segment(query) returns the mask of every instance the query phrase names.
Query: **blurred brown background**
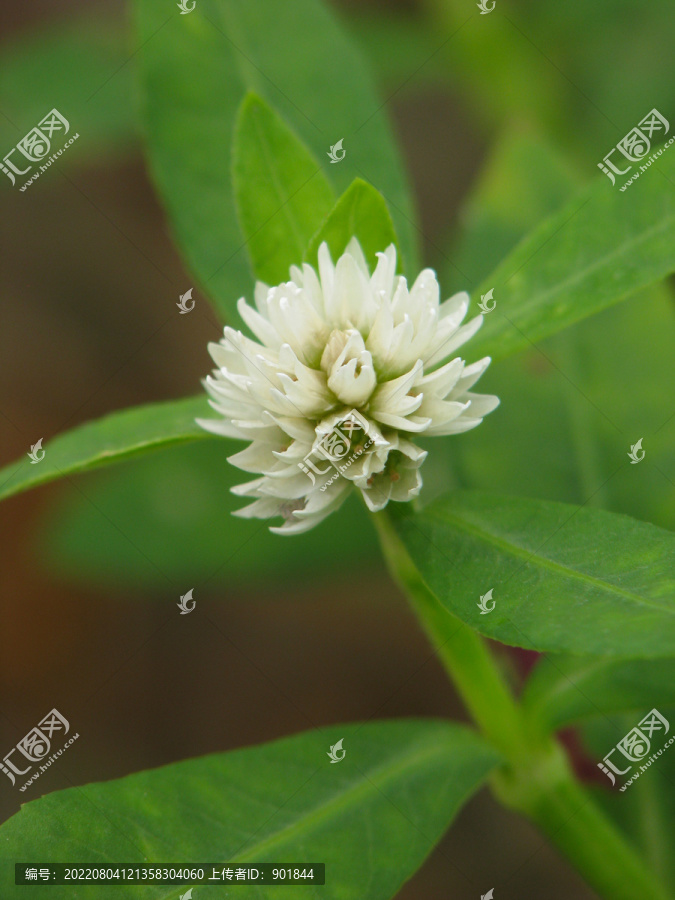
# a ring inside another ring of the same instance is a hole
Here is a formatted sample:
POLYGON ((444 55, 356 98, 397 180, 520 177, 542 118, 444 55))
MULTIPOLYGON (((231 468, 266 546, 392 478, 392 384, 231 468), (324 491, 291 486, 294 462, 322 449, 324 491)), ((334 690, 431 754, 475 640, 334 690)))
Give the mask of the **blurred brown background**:
MULTIPOLYGON (((111 588, 81 589, 45 571, 32 539, 45 511, 61 494, 81 489, 66 481, 8 500, 1 507, 0 573, 2 602, 0 745, 8 749, 54 706, 64 713, 81 740, 24 795, 4 784, 0 794, 2 820, 13 814, 24 799, 91 780, 105 780, 184 758, 259 742, 317 725, 379 717, 434 715, 464 718, 463 710, 408 610, 376 561, 344 574, 350 589, 309 578, 299 586, 282 581, 262 591, 208 587, 199 595, 200 616, 175 616, 175 596, 131 594, 111 588)), ((218 334, 200 296, 200 315, 167 317, 167 311, 190 282, 173 247, 138 151, 117 162, 78 168, 73 182, 65 178, 2 194, 2 352, 0 362, 1 465, 21 456, 36 439, 128 405, 194 394, 210 365, 205 344, 218 334)), ((469 802, 430 860, 399 895, 406 900, 472 900, 497 884, 499 900, 545 896, 551 900, 585 900, 595 895, 528 824, 500 808, 485 790, 469 802)), ((415 187, 426 241, 425 259, 435 260, 434 241, 450 228, 486 152, 458 98, 440 87, 414 99, 395 98, 389 107, 415 187), (437 178, 447 167, 448 147, 452 147, 452 177, 437 178)), ((18 3, 0 3, 5 41, 20 30, 86 5, 63 1, 18 3)), ((121 5, 94 4, 123 18, 121 5)))

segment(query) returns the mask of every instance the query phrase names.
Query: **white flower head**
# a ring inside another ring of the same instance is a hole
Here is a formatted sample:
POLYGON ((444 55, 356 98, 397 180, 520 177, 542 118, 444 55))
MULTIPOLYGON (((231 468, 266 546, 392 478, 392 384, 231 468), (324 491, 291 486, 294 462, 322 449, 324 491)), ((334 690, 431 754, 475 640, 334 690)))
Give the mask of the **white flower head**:
POLYGON ((254 309, 241 298, 237 308, 257 341, 227 326, 222 341, 208 346, 217 368, 205 381, 211 405, 223 418, 198 421, 201 426, 216 434, 252 442, 228 461, 259 477, 232 490, 254 501, 234 514, 247 517, 284 517, 284 524, 271 530, 285 535, 309 530, 341 505, 353 487, 358 488, 371 511, 381 510, 389 500, 406 501, 418 495, 422 485, 420 467, 427 455, 413 441, 416 434, 438 436, 469 431, 499 404, 498 398, 469 391, 490 363, 489 356, 468 366, 455 353, 483 324, 480 314, 462 326, 469 304, 469 295, 462 292, 441 303, 435 271, 423 269, 410 289, 404 277, 396 274, 396 248, 392 245, 380 253, 372 276, 358 241, 353 239, 335 265, 324 242, 318 252, 318 272, 308 264, 290 269, 291 280, 273 287, 257 282, 254 309))

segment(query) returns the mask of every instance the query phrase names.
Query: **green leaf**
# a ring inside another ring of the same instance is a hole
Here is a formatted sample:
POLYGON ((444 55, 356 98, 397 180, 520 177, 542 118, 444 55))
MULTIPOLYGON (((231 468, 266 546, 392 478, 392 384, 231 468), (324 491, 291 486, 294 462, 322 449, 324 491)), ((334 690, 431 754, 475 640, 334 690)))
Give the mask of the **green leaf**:
POLYGON ((195 424, 195 417, 208 415, 210 408, 205 396, 136 407, 110 414, 98 420, 86 423, 43 443, 44 457, 37 463, 31 462, 27 455, 0 470, 0 499, 69 475, 108 465, 165 446, 214 437, 195 424))
MULTIPOLYGON (((358 238, 369 266, 373 270, 377 261, 376 254, 384 250, 392 243, 398 245, 393 223, 386 202, 380 193, 368 183, 360 179, 356 179, 339 199, 316 234, 311 239, 305 258, 311 265, 316 266, 318 250, 321 243, 326 240, 334 261, 343 253, 352 237, 358 238)), ((402 268, 399 252, 398 267, 402 268)))
POLYGON ((243 446, 240 442, 222 438, 182 445, 125 464, 114 470, 83 477, 82 490, 63 491, 50 507, 40 525, 35 552, 50 571, 71 582, 100 586, 102 582, 142 592, 145 598, 152 589, 164 591, 166 583, 217 586, 247 585, 285 581, 291 586, 312 589, 317 578, 340 577, 344 571, 377 566, 379 558, 377 543, 364 507, 355 495, 318 527, 287 541, 269 532, 269 522, 234 517, 231 513, 246 503, 230 493, 232 487, 251 478, 226 460, 243 446))
MULTIPOLYGON (((570 396, 573 403, 579 396, 574 387, 533 348, 523 353, 491 365, 481 380, 480 390, 500 396, 501 412, 486 419, 482 426, 467 433, 442 455, 438 454, 435 439, 420 440, 430 454, 424 465, 423 499, 431 499, 457 487, 485 489, 569 501, 577 498, 576 457, 570 428, 559 428, 561 412, 570 396), (432 469, 446 468, 444 484, 435 484, 432 469), (524 444, 544 462, 533 467, 529 455, 521 452, 524 444)), ((472 191, 460 210, 461 233, 456 243, 448 245, 447 262, 440 274, 444 297, 480 281, 510 252, 520 239, 546 215, 553 213, 573 193, 574 179, 558 148, 552 146, 535 131, 517 122, 500 135, 472 191)), ((545 343, 544 352, 550 357, 552 338, 545 343)), ((471 343, 467 347, 468 360, 474 359, 471 343)))
POLYGON ((236 123, 233 150, 233 184, 239 219, 256 277, 269 284, 277 284, 288 279, 290 265, 301 265, 309 241, 334 203, 334 192, 313 155, 276 113, 256 95, 250 91, 242 103, 236 123))
POLYGON ((518 351, 665 278, 675 270, 675 194, 663 181, 675 181, 675 155, 667 152, 623 193, 603 176, 557 213, 546 220, 519 244, 475 293, 476 299, 492 287, 497 306, 471 345, 478 357, 487 354, 497 359, 518 351))
MULTIPOLYGON (((667 284, 652 287, 573 326, 522 353, 492 364, 480 382, 481 390, 500 395, 502 410, 452 444, 452 453, 438 459, 431 439, 424 446, 431 454, 425 463, 424 496, 439 496, 426 467, 445 463, 461 486, 570 502, 586 502, 675 530, 675 484, 664 476, 675 469, 675 418, 666 423, 662 395, 653 385, 675 383, 675 308, 667 284), (645 466, 616 469, 626 451, 642 435, 650 452, 645 466), (533 467, 532 456, 542 461, 533 467)), ((502 136, 460 217, 466 224, 457 248, 448 254, 473 281, 481 281, 527 230, 570 195, 573 181, 558 153, 536 135, 519 127, 502 136)), ((444 295, 464 286, 448 266, 443 275, 444 295)))
POLYGON ((658 286, 546 340, 540 347, 491 365, 480 382, 480 390, 500 395, 500 410, 453 444, 451 463, 463 487, 570 502, 588 503, 675 530, 675 485, 669 474, 675 470, 675 420, 664 407, 662 392, 653 385, 675 383, 675 306, 665 286, 658 286), (642 436, 649 454, 640 466, 619 467, 628 450, 642 436))
POLYGON ((386 119, 386 107, 377 95, 359 52, 345 35, 326 4, 315 0, 295 0, 280 13, 276 0, 201 0, 190 15, 181 16, 175 7, 156 0, 136 0, 142 102, 151 171, 172 222, 179 245, 197 279, 224 315, 233 317, 237 298, 251 293, 251 279, 236 218, 230 181, 232 132, 236 113, 247 90, 253 90, 278 110, 320 161, 327 163, 327 174, 337 191, 344 191, 357 174, 372 182, 390 204, 406 261, 414 268, 416 235, 413 211, 400 157, 386 119), (342 138, 347 157, 337 165, 329 163, 329 149, 342 138))
POLYGON ((654 526, 600 509, 468 491, 441 498, 417 515, 405 508, 392 513, 397 531, 429 588, 450 612, 485 635, 512 645, 539 650, 563 651, 580 654, 646 658, 675 655, 675 535, 654 526), (477 607, 480 596, 493 589, 494 611, 482 615, 477 607))
MULTIPOLYGON (((426 859, 462 804, 478 787, 499 759, 495 751, 480 738, 465 728, 434 720, 403 720, 331 726, 259 746, 185 761, 110 782, 87 785, 54 793, 28 804, 0 828, 0 843, 5 861, 0 876, 3 898, 18 897, 23 889, 14 887, 12 861, 36 859, 43 863, 75 860, 104 864, 131 862, 222 861, 232 866, 260 862, 325 862, 326 887, 286 886, 283 893, 288 898, 322 897, 331 900, 388 900, 426 859), (329 748, 342 738, 346 755, 338 765, 327 758, 329 748)), ((178 887, 136 886, 133 890, 136 900, 178 900, 178 887)), ((77 897, 110 900, 119 898, 119 885, 77 887, 77 897)), ((35 886, 33 893, 56 900, 71 900, 73 887, 35 886)), ((244 892, 257 898, 278 899, 278 886, 261 887, 244 892)))
POLYGON ((578 657, 563 655, 547 655, 540 660, 526 685, 522 700, 526 713, 544 730, 553 731, 584 719, 632 710, 639 711, 654 706, 675 705, 675 659, 651 660, 618 660, 599 657, 578 657))

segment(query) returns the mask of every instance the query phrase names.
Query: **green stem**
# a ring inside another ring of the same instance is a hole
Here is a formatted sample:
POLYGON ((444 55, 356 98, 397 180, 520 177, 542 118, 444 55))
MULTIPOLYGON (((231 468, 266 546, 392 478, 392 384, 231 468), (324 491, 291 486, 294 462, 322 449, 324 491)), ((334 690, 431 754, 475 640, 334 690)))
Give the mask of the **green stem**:
POLYGON ((599 895, 610 900, 667 900, 668 894, 649 871, 645 863, 612 822, 594 802, 583 787, 576 781, 561 747, 555 744, 559 759, 546 766, 533 767, 531 762, 525 767, 515 768, 498 773, 493 782, 494 793, 502 802, 530 818, 567 857, 599 895))
POLYGON ((486 736, 507 756, 517 751, 522 743, 522 729, 517 705, 494 664, 485 643, 472 629, 448 613, 426 586, 420 574, 396 536, 385 513, 373 515, 390 572, 404 590, 441 662, 453 681, 474 719, 486 736))
POLYGON ((593 888, 607 900, 668 900, 667 895, 651 875, 640 858, 614 825, 595 804, 575 778, 563 749, 554 738, 534 730, 511 693, 482 638, 445 609, 427 587, 384 512, 373 516, 389 570, 406 594, 441 661, 482 733, 503 755, 506 764, 493 775, 491 784, 495 794, 502 803, 532 819, 559 849, 564 852, 593 888))

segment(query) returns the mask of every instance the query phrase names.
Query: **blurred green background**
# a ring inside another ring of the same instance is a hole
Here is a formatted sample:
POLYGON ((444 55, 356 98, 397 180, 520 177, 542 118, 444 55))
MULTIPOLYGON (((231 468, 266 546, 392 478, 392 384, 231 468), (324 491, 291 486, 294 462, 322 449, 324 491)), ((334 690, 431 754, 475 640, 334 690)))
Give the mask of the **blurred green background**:
MULTIPOLYGON (((239 503, 228 491, 242 476, 227 464, 231 444, 215 441, 165 451, 109 471, 66 481, 5 502, 1 514, 2 629, 0 738, 8 748, 55 705, 83 737, 31 795, 266 739, 320 724, 381 716, 433 714, 463 717, 461 708, 402 601, 385 577, 368 521, 355 500, 315 531, 291 540, 268 535, 265 524, 230 517, 239 503), (201 615, 179 617, 174 604, 191 587, 201 615)), ((31 443, 114 409, 195 393, 211 365, 205 345, 219 335, 215 316, 199 291, 194 315, 175 316, 175 302, 192 282, 176 251, 142 158, 134 74, 139 49, 127 27, 128 10, 115 3, 0 3, 3 26, 0 79, 0 143, 7 150, 53 106, 67 112, 81 136, 61 162, 22 194, 2 180, 3 284, 0 378, 3 464, 23 454, 31 443)), ((476 286, 532 226, 599 174, 596 163, 652 107, 675 120, 675 82, 668 64, 675 34, 671 3, 498 1, 494 14, 478 16, 474 4, 452 0, 332 3, 337 19, 366 54, 398 137, 417 202, 422 260, 438 269, 444 295, 476 286)), ((502 405, 479 429, 448 442, 425 463, 425 495, 460 485, 596 505, 675 527, 675 414, 675 400, 675 309, 668 285, 627 301, 487 371, 480 389, 500 394, 502 405), (645 464, 616 471, 625 451, 642 436, 649 453, 645 464)), ((463 872, 487 886, 512 872, 506 886, 510 897, 591 898, 591 892, 527 824, 503 810, 483 791, 466 808, 426 866, 399 895, 406 898, 470 897, 463 872)), ((528 655, 501 651, 516 681, 530 662, 528 655)), ((3 820, 17 810, 20 797, 7 787, 0 795, 3 820)), ((581 740, 574 738, 575 754, 583 766, 581 740)))

